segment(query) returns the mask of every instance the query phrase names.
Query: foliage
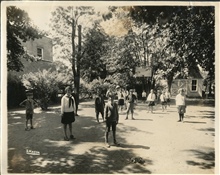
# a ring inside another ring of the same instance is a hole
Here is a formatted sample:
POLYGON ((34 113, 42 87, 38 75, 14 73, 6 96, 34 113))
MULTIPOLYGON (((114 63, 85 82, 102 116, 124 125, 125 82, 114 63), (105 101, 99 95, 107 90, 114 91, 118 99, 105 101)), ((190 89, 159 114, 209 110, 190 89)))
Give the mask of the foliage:
POLYGON ((89 82, 93 81, 95 79, 102 78, 103 80, 106 76, 106 66, 104 63, 104 59, 107 51, 110 49, 108 43, 108 36, 105 35, 101 28, 97 23, 93 28, 89 29, 85 36, 83 48, 84 48, 83 56, 80 61, 81 66, 81 70, 83 79, 89 82))
POLYGON ((68 80, 67 78, 66 80, 65 74, 60 73, 59 75, 56 71, 46 70, 44 68, 44 70, 33 73, 24 74, 22 78, 22 81, 24 85, 27 89, 33 89, 36 95, 36 98, 39 102, 42 109, 45 110, 47 109, 50 99, 53 94, 58 92, 59 88, 60 87, 67 84, 68 80))
POLYGON ((189 71, 199 64, 201 66, 209 73, 213 80, 214 78, 214 11, 214 7, 208 6, 201 7, 197 6, 172 6, 174 7, 166 6, 157 7, 151 6, 152 7, 142 6, 129 7, 131 17, 141 26, 142 21, 151 26, 156 25, 161 29, 157 32, 163 33, 164 31, 168 31, 162 35, 167 38, 167 43, 163 46, 166 46, 162 52, 155 57, 157 57, 155 69, 156 73, 160 74, 167 78, 169 87, 170 87, 173 78, 177 72, 181 72, 187 76, 189 71))
POLYGON ((44 33, 39 31, 36 27, 32 25, 31 21, 26 12, 14 6, 10 6, 8 7, 7 8, 7 56, 7 62, 8 70, 21 71, 22 71, 23 67, 23 65, 21 61, 20 60, 21 57, 25 57, 27 59, 31 57, 31 56, 26 53, 23 47, 21 42, 26 42, 26 41, 31 39, 33 40, 37 38, 41 38, 44 34, 44 33))
POLYGON ((20 78, 16 75, 9 72, 8 71, 7 84, 7 105, 9 108, 14 107, 18 107, 22 100, 26 99, 25 88, 22 83, 20 78))

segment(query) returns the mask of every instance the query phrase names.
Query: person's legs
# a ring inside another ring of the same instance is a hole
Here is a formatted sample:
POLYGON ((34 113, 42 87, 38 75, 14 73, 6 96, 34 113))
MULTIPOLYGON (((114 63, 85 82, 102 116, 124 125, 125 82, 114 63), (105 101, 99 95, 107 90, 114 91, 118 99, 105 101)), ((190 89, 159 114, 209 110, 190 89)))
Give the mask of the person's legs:
POLYGON ((128 119, 128 115, 131 107, 131 105, 130 107, 131 103, 128 103, 127 106, 126 117, 126 121, 128 119))
POLYGON ((64 132, 64 140, 68 140, 67 141, 69 140, 67 134, 67 124, 63 124, 64 132))
POLYGON ((116 139, 116 124, 117 126, 116 122, 113 122, 112 125, 113 139, 114 145, 119 145, 119 144, 116 139))
POLYGON ((28 130, 28 120, 30 120, 26 118, 25 129, 26 130, 28 130))
POLYGON ((149 106, 151 107, 151 113, 153 113, 153 105, 149 106))
POLYGON ((33 129, 33 124, 32 119, 30 119, 31 129, 33 129))
POLYGON ((109 130, 110 132, 110 127, 108 123, 106 123, 105 137, 105 143, 108 148, 110 147, 108 140, 109 130))
POLYGON ((96 119, 99 124, 99 111, 96 111, 96 119))
POLYGON ((133 113, 134 115, 134 103, 131 103, 130 110, 131 108, 131 117, 134 121, 133 113))
POLYGON ((69 126, 70 138, 71 139, 75 139, 74 135, 73 137, 72 128, 72 123, 68 124, 69 126))
POLYGON ((104 110, 100 112, 104 123, 104 110))
POLYGON ((181 113, 179 113, 179 118, 178 122, 182 121, 181 120, 181 116, 182 117, 181 113))

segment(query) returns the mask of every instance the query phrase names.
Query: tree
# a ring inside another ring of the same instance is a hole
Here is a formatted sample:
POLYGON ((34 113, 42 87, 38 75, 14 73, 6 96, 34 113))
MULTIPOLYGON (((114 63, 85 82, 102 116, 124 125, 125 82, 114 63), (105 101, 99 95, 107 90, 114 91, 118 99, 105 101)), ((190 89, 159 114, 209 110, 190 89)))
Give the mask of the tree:
POLYGON ((45 35, 44 33, 40 31, 33 25, 32 24, 30 19, 28 15, 25 11, 18 8, 14 6, 9 6, 6 11, 7 15, 7 64, 8 70, 17 71, 17 72, 22 71, 24 66, 23 65, 20 59, 23 57, 27 59, 31 59, 33 57, 32 56, 25 52, 21 42, 25 42, 28 40, 32 39, 32 40, 40 38, 45 35))
POLYGON ((82 78, 84 78, 87 82, 91 82, 95 79, 102 78, 102 79, 106 78, 107 73, 106 69, 106 65, 104 61, 106 54, 110 48, 108 42, 109 38, 104 32, 98 23, 93 28, 89 29, 88 30, 88 31, 84 37, 83 51, 83 55, 80 61, 81 68, 82 74, 82 78))
POLYGON ((79 98, 80 72, 80 60, 82 56, 81 47, 81 35, 79 31, 78 36, 78 43, 76 40, 77 36, 76 32, 81 30, 81 25, 79 25, 79 18, 83 17, 84 16, 89 15, 94 13, 93 8, 84 6, 75 7, 70 6, 66 7, 57 7, 55 11, 51 13, 53 17, 51 20, 51 25, 53 32, 53 36, 54 40, 55 50, 59 49, 59 53, 58 57, 61 58, 68 59, 71 63, 71 67, 73 74, 74 85, 76 89, 77 93, 77 98, 79 98))
POLYGON ((146 23, 150 25, 159 24, 161 32, 168 29, 167 37, 168 35, 168 42, 164 51, 163 59, 159 59, 157 62, 157 70, 169 79, 168 83, 169 87, 174 75, 179 71, 186 74, 198 64, 208 71, 210 76, 214 79, 214 16, 214 7, 208 6, 201 7, 193 6, 175 6, 171 7, 167 6, 161 7, 134 6, 129 8, 129 13, 133 19, 139 23, 142 22, 146 23))

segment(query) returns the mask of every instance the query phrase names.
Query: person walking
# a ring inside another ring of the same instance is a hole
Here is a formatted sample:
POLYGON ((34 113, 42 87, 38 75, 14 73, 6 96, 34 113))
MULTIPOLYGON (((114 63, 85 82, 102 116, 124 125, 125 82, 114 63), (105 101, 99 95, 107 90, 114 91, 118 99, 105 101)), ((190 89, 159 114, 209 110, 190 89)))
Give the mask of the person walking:
POLYGON ((178 113, 179 114, 179 118, 178 122, 179 122, 183 121, 184 117, 184 113, 186 112, 186 98, 184 93, 184 89, 180 88, 178 91, 179 93, 176 97, 175 99, 178 113))
POLYGON ((146 99, 147 95, 145 90, 143 90, 142 93, 142 102, 145 103, 146 101, 146 99))
POLYGON ((167 107, 167 101, 166 96, 164 90, 160 96, 160 99, 162 107, 162 111, 164 111, 167 107))
POLYGON ((106 124, 105 137, 105 141, 106 147, 110 147, 109 141, 108 139, 109 133, 112 127, 113 137, 114 145, 120 145, 116 140, 116 127, 118 123, 119 117, 118 111, 118 107, 116 102, 114 102, 115 97, 114 95, 110 95, 108 99, 108 102, 105 107, 105 114, 106 124))
POLYGON ((61 123, 63 124, 64 132, 64 139, 65 141, 69 141, 69 137, 67 135, 67 125, 69 126, 70 138, 71 139, 75 139, 72 132, 72 123, 75 122, 76 107, 76 103, 74 98, 71 94, 71 87, 69 86, 65 88, 65 92, 66 94, 62 97, 61 102, 61 123))
POLYGON ((98 91, 98 95, 95 100, 95 105, 96 119, 99 124, 99 114, 100 112, 104 123, 104 113, 105 103, 104 98, 100 91, 98 91))
POLYGON ((156 94, 155 96, 154 92, 152 88, 147 98, 148 108, 148 112, 152 111, 150 112, 153 113, 153 106, 155 106, 156 94))
POLYGON ((133 89, 130 89, 129 93, 127 97, 127 108, 125 121, 126 120, 128 119, 129 112, 131 112, 131 117, 133 121, 134 119, 133 115, 134 111, 134 107, 136 100, 137 100, 135 95, 133 93, 133 89))
POLYGON ((36 107, 38 103, 34 100, 33 99, 33 93, 31 91, 27 90, 26 89, 26 93, 27 99, 26 99, 19 104, 20 106, 24 106, 26 109, 26 118, 25 127, 25 131, 29 131, 28 123, 30 120, 30 125, 31 125, 30 129, 34 129, 33 124, 33 117, 35 105, 36 107))

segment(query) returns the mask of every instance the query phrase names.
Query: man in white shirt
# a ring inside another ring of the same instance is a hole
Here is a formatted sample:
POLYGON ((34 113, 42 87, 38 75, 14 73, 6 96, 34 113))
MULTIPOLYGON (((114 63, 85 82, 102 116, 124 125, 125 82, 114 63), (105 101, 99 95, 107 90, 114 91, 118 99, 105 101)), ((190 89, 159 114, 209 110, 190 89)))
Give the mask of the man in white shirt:
POLYGON ((179 122, 183 121, 184 115, 184 114, 186 111, 186 98, 184 94, 184 89, 180 88, 178 92, 180 93, 177 95, 175 101, 176 99, 176 104, 179 115, 179 119, 178 122, 179 122))

